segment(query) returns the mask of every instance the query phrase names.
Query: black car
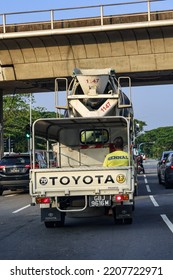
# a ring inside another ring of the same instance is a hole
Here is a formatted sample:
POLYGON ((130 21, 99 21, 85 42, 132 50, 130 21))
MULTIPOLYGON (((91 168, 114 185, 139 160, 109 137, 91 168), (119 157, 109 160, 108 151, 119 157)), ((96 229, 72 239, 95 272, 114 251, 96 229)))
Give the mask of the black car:
MULTIPOLYGON (((14 190, 19 189, 28 190, 29 188, 29 171, 31 167, 30 160, 30 154, 11 154, 4 156, 0 161, 0 195, 2 195, 4 190, 14 190)), ((36 154, 36 160, 35 167, 38 168, 44 168, 46 167, 46 163, 44 159, 41 154, 37 153, 36 154)))
POLYGON ((164 160, 160 166, 160 170, 159 183, 161 184, 165 184, 166 189, 167 187, 171 187, 172 186, 173 188, 173 152, 170 152, 165 161, 164 160))
POLYGON ((158 162, 157 165, 157 172, 159 183, 161 183, 160 174, 160 167, 163 166, 161 165, 165 163, 168 156, 171 152, 173 153, 173 151, 167 151, 163 151, 161 157, 158 162))

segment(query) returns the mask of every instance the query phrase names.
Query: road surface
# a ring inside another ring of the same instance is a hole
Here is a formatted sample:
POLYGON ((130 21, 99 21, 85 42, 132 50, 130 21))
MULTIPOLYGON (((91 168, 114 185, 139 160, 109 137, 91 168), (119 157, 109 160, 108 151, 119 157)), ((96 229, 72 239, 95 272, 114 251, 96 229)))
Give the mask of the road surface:
POLYGON ((0 198, 0 260, 99 260, 173 260, 173 189, 165 189, 164 185, 159 185, 156 172, 156 161, 152 160, 146 160, 144 164, 146 172, 146 174, 138 175, 139 187, 138 194, 135 198, 135 208, 133 222, 131 225, 115 225, 112 217, 80 218, 66 218, 65 227, 59 228, 45 228, 44 224, 40 222, 40 210, 38 206, 30 207, 30 198, 29 194, 20 192, 5 192, 0 198))

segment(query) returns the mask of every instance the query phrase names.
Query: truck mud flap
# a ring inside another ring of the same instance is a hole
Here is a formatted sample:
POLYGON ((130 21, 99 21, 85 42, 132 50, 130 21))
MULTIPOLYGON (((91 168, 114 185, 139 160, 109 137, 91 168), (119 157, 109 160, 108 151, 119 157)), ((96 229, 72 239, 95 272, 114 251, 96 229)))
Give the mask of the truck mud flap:
POLYGON ((132 205, 117 205, 113 208, 114 218, 115 219, 131 219, 132 217, 133 208, 132 205))
POLYGON ((65 215, 65 213, 63 213, 57 210, 57 208, 42 208, 41 211, 41 221, 52 222, 60 222, 64 219, 65 215))

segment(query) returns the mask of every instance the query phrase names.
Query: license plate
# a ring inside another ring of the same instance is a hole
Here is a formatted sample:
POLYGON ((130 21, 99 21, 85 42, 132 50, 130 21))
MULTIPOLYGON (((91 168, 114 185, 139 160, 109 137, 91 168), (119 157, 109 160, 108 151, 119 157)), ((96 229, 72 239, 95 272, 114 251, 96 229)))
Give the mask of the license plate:
POLYGON ((17 168, 10 169, 10 172, 13 173, 19 173, 20 171, 20 169, 18 168, 17 168))
POLYGON ((99 195, 97 196, 89 196, 89 206, 92 207, 98 207, 107 206, 111 206, 111 197, 109 195, 103 196, 105 195, 99 195))

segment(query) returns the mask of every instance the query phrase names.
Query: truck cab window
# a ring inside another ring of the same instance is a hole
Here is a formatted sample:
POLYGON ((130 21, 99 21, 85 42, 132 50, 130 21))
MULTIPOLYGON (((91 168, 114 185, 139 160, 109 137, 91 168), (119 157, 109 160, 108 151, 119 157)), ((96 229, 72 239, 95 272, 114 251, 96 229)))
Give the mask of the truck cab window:
POLYGON ((107 143, 109 138, 109 135, 107 130, 105 129, 97 129, 93 130, 82 130, 80 134, 80 142, 83 144, 88 144, 103 143, 107 143))

